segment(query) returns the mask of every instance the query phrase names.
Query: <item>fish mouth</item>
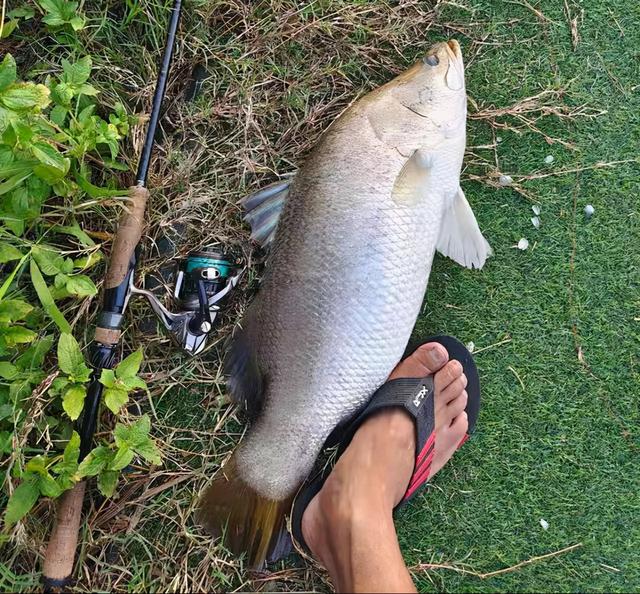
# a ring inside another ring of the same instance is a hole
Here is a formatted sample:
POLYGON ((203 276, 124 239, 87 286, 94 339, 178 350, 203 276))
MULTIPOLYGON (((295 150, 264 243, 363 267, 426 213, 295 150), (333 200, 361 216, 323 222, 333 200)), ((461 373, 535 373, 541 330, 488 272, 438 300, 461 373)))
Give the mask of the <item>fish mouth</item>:
POLYGON ((457 40, 452 39, 446 42, 445 47, 450 58, 445 80, 448 87, 452 90, 460 90, 464 88, 464 67, 461 48, 457 40))
POLYGON ((450 39, 445 43, 450 51, 456 59, 462 59, 462 54, 460 45, 458 41, 454 39, 450 39))

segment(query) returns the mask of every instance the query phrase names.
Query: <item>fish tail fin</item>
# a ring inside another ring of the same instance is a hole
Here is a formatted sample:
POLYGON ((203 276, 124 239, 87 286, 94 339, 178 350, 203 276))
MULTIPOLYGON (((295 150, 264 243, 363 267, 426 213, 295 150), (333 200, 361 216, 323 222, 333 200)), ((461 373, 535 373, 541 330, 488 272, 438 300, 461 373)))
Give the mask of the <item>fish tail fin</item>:
POLYGON ((285 516, 291 504, 291 498, 275 501, 263 497, 243 481, 239 475, 235 456, 223 467, 200 499, 197 515, 198 522, 213 536, 222 538, 225 545, 235 555, 246 553, 248 566, 257 569, 263 567, 266 560, 272 561, 282 557, 291 551, 291 541, 286 528, 285 516))
POLYGON ((461 188, 459 188, 452 203, 444 212, 437 247, 438 251, 463 266, 469 268, 482 268, 487 258, 492 255, 492 249, 482 234, 471 208, 461 188))
POLYGON ((273 240, 280 216, 284 206, 292 179, 286 179, 272 184, 242 199, 240 203, 245 211, 244 220, 250 224, 252 232, 251 238, 259 243, 264 249, 268 248, 273 240))

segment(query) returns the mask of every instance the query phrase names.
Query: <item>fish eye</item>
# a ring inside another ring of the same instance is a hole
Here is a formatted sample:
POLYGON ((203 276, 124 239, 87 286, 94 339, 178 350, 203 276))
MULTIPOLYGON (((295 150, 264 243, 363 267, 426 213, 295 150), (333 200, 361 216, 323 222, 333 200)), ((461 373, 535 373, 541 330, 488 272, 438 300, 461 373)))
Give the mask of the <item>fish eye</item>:
POLYGON ((424 58, 424 62, 425 62, 431 66, 437 66, 439 63, 439 59, 437 55, 433 54, 432 54, 430 55, 429 55, 424 58))

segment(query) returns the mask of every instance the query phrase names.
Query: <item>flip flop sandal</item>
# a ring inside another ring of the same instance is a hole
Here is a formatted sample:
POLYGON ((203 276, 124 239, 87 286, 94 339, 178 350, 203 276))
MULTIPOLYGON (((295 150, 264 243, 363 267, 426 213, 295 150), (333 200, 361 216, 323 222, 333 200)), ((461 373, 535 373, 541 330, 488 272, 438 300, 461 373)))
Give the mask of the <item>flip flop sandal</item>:
MULTIPOLYGON (((393 407, 402 407, 414 418, 416 431, 416 453, 414 470, 403 498, 396 507, 394 512, 415 496, 428 480, 435 449, 435 429, 434 388, 433 375, 422 378, 401 378, 389 381, 378 389, 364 409, 359 413, 342 429, 340 437, 332 435, 331 442, 339 443, 335 461, 346 450, 357 430, 367 418, 381 409, 393 407)), ((468 417, 468 431, 457 447, 461 448, 475 428, 480 406, 480 388, 478 371, 471 354, 461 342, 451 336, 434 336, 423 342, 438 342, 446 348, 449 354, 449 360, 457 360, 461 363, 468 382, 466 388, 468 400, 465 410, 468 417)), ((303 537, 301 527, 303 514, 310 502, 321 489, 334 466, 327 464, 302 486, 293 504, 291 515, 291 533, 294 539, 310 554, 303 537)))

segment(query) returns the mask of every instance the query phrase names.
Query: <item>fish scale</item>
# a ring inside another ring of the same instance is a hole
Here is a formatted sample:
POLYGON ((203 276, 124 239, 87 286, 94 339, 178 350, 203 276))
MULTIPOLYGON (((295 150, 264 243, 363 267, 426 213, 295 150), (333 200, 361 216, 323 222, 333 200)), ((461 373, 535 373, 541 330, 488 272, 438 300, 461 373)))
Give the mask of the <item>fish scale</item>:
POLYGON ((388 376, 401 357, 419 313, 436 249, 467 267, 481 267, 491 251, 458 184, 465 144, 466 100, 460 47, 454 41, 433 46, 425 59, 394 80, 357 101, 327 129, 291 183, 279 182, 245 200, 252 235, 271 249, 261 287, 236 334, 226 362, 231 393, 256 419, 236 450, 201 500, 200 519, 215 535, 224 532, 230 550, 249 553, 249 563, 258 567, 270 551, 282 548, 285 512, 296 490, 310 472, 329 433, 363 406, 388 376))

